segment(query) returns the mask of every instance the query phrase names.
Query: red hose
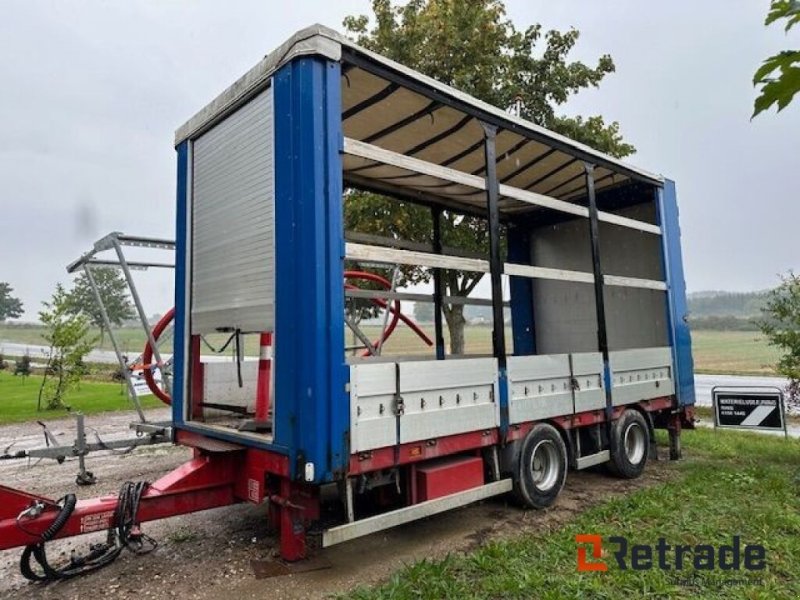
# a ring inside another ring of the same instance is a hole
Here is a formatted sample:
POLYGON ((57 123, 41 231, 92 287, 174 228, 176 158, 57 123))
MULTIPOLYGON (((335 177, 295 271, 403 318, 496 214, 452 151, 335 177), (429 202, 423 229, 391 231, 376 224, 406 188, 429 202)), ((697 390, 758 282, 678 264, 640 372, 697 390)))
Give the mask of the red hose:
MULTIPOLYGON (((156 396, 166 404, 171 406, 171 397, 163 390, 158 385, 154 378, 151 364, 153 352, 149 337, 142 354, 143 374, 145 381, 152 392, 156 396)), ((157 340, 170 323, 174 317, 175 311, 174 307, 164 314, 152 330, 152 339, 157 340)))
MULTIPOLYGON (((393 317, 383 331, 379 339, 373 343, 374 348, 382 344, 390 337, 401 320, 419 337, 429 346, 433 346, 433 342, 421 328, 401 311, 401 305, 399 300, 393 300, 391 307, 385 300, 374 298, 369 301, 383 310, 388 308, 393 317)), ((171 397, 157 385, 152 370, 152 363, 153 349, 148 338, 142 356, 142 365, 144 379, 153 394, 166 404, 171 406, 171 397)), ((362 271, 344 271, 344 279, 357 279, 375 282, 381 285, 388 290, 392 287, 391 282, 378 274, 362 271)), ((174 307, 164 314, 152 330, 152 338, 157 341, 174 317, 175 311, 174 307)), ((346 289, 362 289, 357 286, 346 283, 344 285, 346 289)), ((365 350, 363 356, 369 355, 369 351, 365 350)))
MULTIPOLYGON (((416 323, 401 312, 400 301, 396 299, 389 308, 394 318, 384 330, 380 338, 372 345, 376 347, 379 343, 382 345, 389 338, 396 327, 399 320, 401 320, 415 332, 429 347, 434 344, 427 335, 416 323)), ((391 289, 391 282, 385 278, 377 274, 363 271, 345 271, 344 274, 345 279, 360 279, 372 281, 381 284, 386 290, 391 289)), ((375 305, 383 309, 387 309, 387 302, 378 298, 369 300, 375 305)), ((358 289, 357 287, 350 284, 345 284, 346 289, 358 289)), ((363 356, 369 356, 369 351, 365 349, 363 356)))

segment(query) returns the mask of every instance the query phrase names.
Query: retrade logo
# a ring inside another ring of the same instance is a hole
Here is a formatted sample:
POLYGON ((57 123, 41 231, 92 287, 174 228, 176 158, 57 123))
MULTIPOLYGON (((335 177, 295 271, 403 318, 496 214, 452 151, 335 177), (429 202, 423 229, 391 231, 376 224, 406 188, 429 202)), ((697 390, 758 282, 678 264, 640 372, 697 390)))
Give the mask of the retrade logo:
MULTIPOLYGON (((649 570, 655 568, 667 571, 681 571, 688 566, 696 571, 709 571, 717 569, 725 571, 760 571, 766 569, 766 549, 760 544, 742 544, 740 536, 733 536, 732 543, 718 546, 707 544, 690 545, 686 544, 668 544, 664 538, 658 538, 656 545, 642 544, 629 544, 627 538, 620 536, 612 536, 608 538, 609 544, 608 554, 620 570, 649 570)), ((577 545, 577 572, 595 571, 607 571, 610 563, 605 562, 603 538, 596 534, 578 534, 574 537, 577 545)))
MULTIPOLYGON (((589 562, 587 559, 587 547, 579 545, 577 549, 577 569, 579 572, 592 571, 607 571, 608 567, 604 562, 589 562)), ((581 544, 587 544, 591 545, 591 554, 594 559, 602 559, 602 536, 594 534, 577 534, 575 538, 576 543, 581 544)))

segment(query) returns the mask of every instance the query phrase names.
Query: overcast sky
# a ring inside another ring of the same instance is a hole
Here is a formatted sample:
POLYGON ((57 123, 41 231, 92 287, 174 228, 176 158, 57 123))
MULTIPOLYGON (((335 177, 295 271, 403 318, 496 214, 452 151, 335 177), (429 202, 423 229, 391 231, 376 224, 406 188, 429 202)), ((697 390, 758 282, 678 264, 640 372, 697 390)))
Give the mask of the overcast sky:
MULTIPOLYGON (((9 281, 25 304, 30 320, 58 281, 69 281, 63 268, 102 234, 115 230, 133 234, 174 237, 175 158, 172 143, 175 129, 293 32, 316 21, 340 30, 344 15, 368 11, 368 1, 267 2, 263 1, 90 2, 3 0, 0 24, 0 159, 0 281, 9 281)), ((508 2, 509 15, 520 28, 539 21, 546 29, 576 27, 583 34, 573 57, 590 62, 605 52, 611 54, 618 69, 596 89, 580 93, 561 112, 602 116, 620 122, 626 139, 639 149, 631 161, 677 181, 688 289, 695 291, 709 289, 752 290, 774 285, 777 273, 799 267, 795 229, 800 221, 800 134, 800 99, 779 115, 764 114, 752 122, 752 72, 766 56, 799 43, 797 33, 787 38, 780 27, 763 28, 767 0, 724 0, 697 2, 522 0, 508 2)), ((161 312, 171 304, 171 277, 147 274, 140 276, 149 313, 161 312)))

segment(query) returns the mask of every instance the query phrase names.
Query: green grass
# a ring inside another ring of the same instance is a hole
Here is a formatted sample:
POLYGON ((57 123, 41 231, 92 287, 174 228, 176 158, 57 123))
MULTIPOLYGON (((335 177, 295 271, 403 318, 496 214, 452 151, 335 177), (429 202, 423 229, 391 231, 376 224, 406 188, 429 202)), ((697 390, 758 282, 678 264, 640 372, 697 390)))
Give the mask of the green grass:
POLYGON ((358 589, 349 596, 360 599, 463 598, 683 598, 725 599, 730 598, 800 598, 800 576, 796 573, 800 552, 800 504, 797 499, 800 482, 800 442, 753 434, 700 430, 684 433, 685 460, 673 466, 676 475, 664 483, 592 507, 558 530, 490 542, 470 554, 452 554, 442 560, 424 560, 403 569, 382 586, 358 589), (610 555, 605 557, 610 566, 607 572, 577 573, 575 535, 584 533, 627 537, 630 544, 655 544, 661 536, 670 544, 730 544, 733 535, 741 535, 742 544, 764 544, 767 564, 766 571, 694 571, 691 562, 680 572, 674 570, 624 571, 618 568, 610 555), (691 580, 692 586, 681 585, 678 580, 691 580))
POLYGON ((697 373, 771 375, 775 373, 774 368, 780 354, 778 349, 769 345, 765 337, 760 332, 706 331, 692 331, 692 344, 695 368, 697 373))
MULTIPOLYGON (((0 371, 0 424, 61 418, 70 414, 65 410, 36 410, 38 393, 42 377, 33 375, 26 378, 16 377, 5 371, 0 371)), ((122 388, 119 384, 84 381, 67 396, 66 403, 72 410, 89 414, 110 411, 129 410, 133 408, 122 388)), ((154 397, 148 396, 141 400, 144 408, 161 407, 162 403, 154 397)))

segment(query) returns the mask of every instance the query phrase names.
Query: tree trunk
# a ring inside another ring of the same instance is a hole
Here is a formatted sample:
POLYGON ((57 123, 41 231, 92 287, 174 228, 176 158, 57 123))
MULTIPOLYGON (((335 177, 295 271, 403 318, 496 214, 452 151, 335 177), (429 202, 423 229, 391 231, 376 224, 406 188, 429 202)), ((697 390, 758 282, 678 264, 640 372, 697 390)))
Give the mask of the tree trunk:
POLYGON ((465 351, 464 329, 466 322, 463 313, 464 305, 460 304, 456 305, 443 306, 443 311, 448 327, 450 339, 450 351, 451 355, 463 355, 465 351))

